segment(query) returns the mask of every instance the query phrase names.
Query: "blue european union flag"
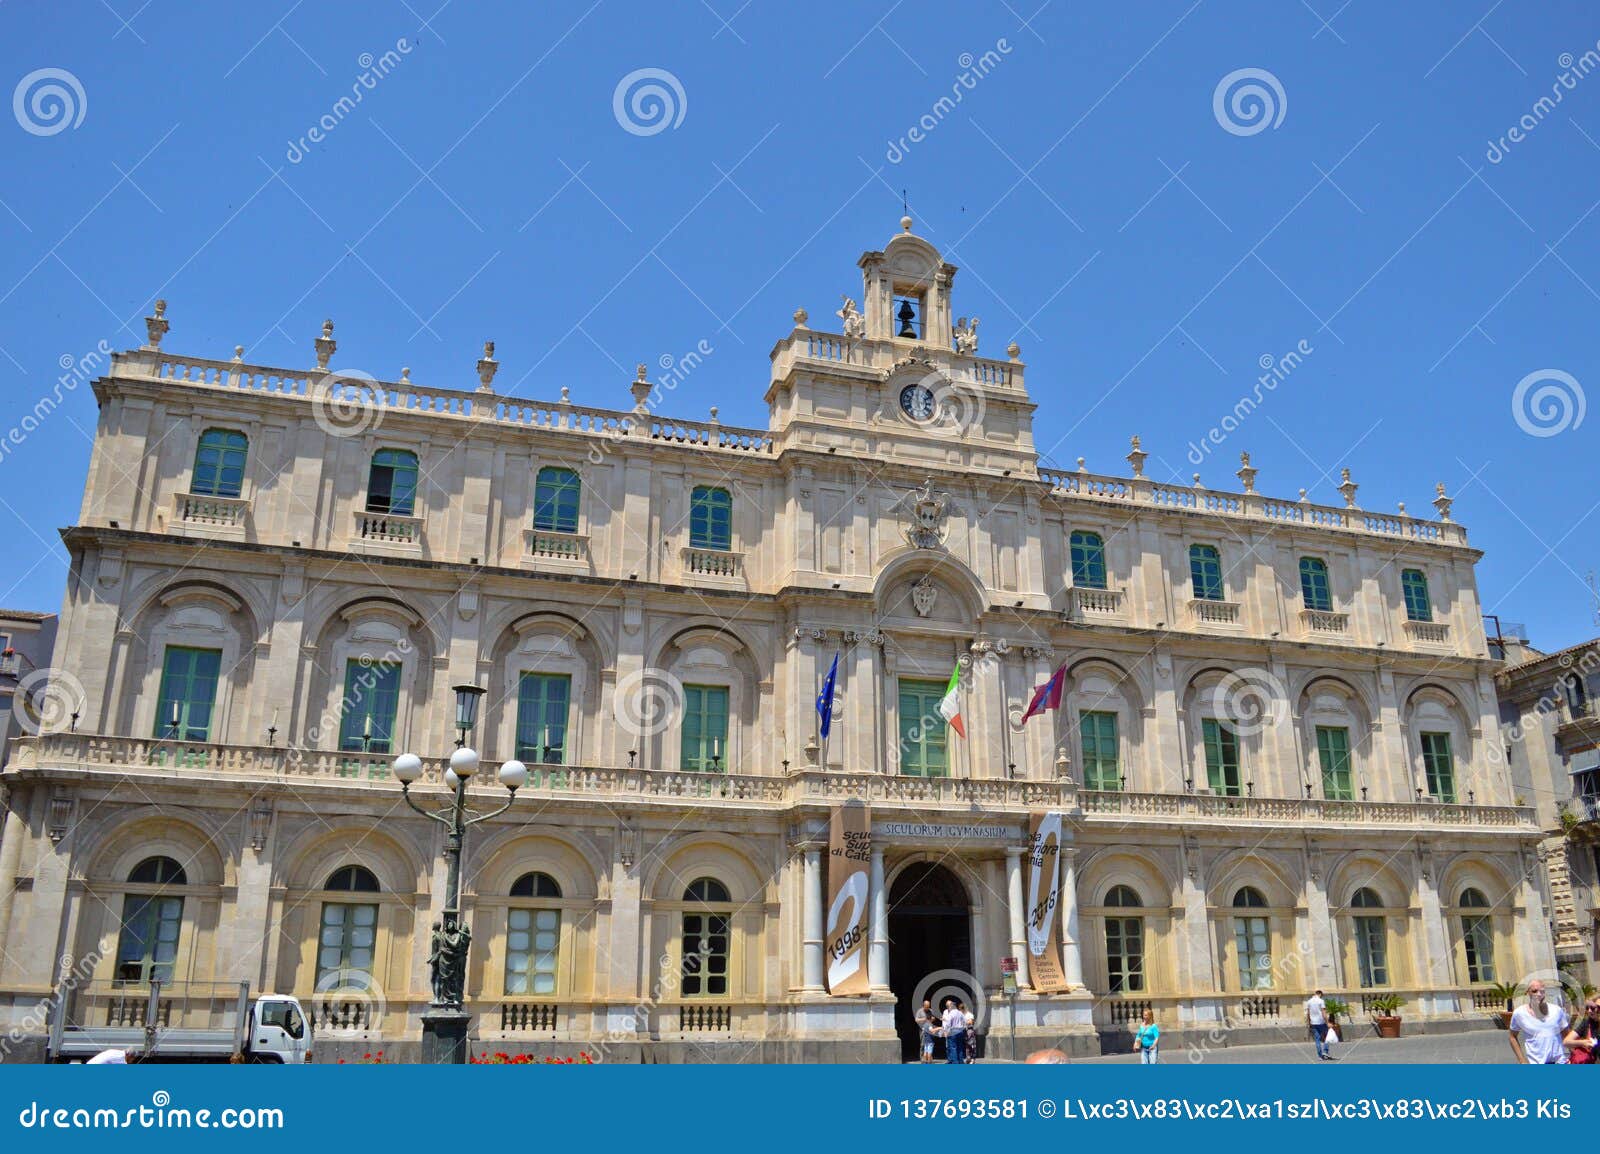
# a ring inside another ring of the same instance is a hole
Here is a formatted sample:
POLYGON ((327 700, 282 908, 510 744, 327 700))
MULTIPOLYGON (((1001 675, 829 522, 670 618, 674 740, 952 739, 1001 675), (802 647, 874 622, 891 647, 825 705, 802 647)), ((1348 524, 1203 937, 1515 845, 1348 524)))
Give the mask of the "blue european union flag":
POLYGON ((816 701, 816 707, 820 720, 819 732, 821 739, 826 740, 830 732, 833 708, 833 703, 838 671, 839 655, 836 651, 831 667, 816 701))

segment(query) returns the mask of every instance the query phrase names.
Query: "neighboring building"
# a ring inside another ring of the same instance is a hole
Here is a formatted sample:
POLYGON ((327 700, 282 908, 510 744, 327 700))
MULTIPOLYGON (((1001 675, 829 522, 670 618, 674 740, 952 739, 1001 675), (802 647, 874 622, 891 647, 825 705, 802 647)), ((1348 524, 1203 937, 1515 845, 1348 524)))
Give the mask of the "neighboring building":
POLYGON ((1600 693, 1600 638, 1545 655, 1524 644, 1506 646, 1506 668, 1496 676, 1506 757, 1518 790, 1534 808, 1546 839, 1540 853, 1543 860, 1556 953, 1560 968, 1574 976, 1579 984, 1600 985, 1600 711, 1595 702, 1600 693))
POLYGON ((51 658, 56 636, 57 618, 56 614, 0 609, 0 767, 5 764, 9 739, 19 734, 38 732, 41 717, 50 714, 52 704, 47 695, 51 658))
POLYGON ((1246 459, 1238 493, 1153 480, 1136 439, 1125 477, 1040 467, 1022 361, 976 356, 976 329, 953 309, 955 270, 906 222, 885 249, 861 255, 862 308, 847 300, 839 335, 811 329, 803 309, 772 351, 767 429, 663 418, 642 365, 629 412, 495 395, 488 349, 476 392, 338 378, 330 323, 310 371, 181 356, 161 350, 164 304, 149 321, 151 340, 94 383, 100 418, 80 522, 64 536, 73 557, 59 661, 81 679, 87 707, 78 731, 24 740, 4 781, 12 797, 0 874, 0 1024, 23 1021, 72 961, 84 1014, 127 1003, 127 984, 252 982, 313 1001, 324 1058, 349 1031, 412 1055, 427 1000, 428 927, 442 908, 441 831, 405 808, 387 767, 402 749, 429 757, 433 782, 451 743, 453 684, 488 686, 474 740, 488 764, 518 756, 536 771, 517 805, 470 836, 465 905, 474 936, 468 987, 476 1037, 495 1048, 606 1047, 610 1056, 892 1060, 908 1038, 912 997, 931 975, 973 988, 998 1048, 1009 1023, 1000 962, 1026 956, 1025 836, 1032 813, 1062 811, 1069 830, 1057 947, 1070 992, 1036 996, 1024 971, 1018 1042, 1092 1051, 1152 1006, 1172 1037, 1204 1045, 1302 1034, 1300 1000, 1316 986, 1352 1000, 1398 992, 1410 1031, 1487 1025, 1488 984, 1553 964, 1534 856, 1542 834, 1496 757, 1496 702, 1469 545, 1440 487, 1436 520, 1361 510, 1347 475, 1338 506, 1261 496, 1246 459), (832 998, 823 986, 829 812, 852 798, 872 805, 869 995, 832 998), (835 652, 841 655, 834 734, 820 746, 814 701, 835 652), (1033 688, 1065 665, 1061 710, 1018 724, 1033 688), (938 709, 957 665, 963 741, 938 709))

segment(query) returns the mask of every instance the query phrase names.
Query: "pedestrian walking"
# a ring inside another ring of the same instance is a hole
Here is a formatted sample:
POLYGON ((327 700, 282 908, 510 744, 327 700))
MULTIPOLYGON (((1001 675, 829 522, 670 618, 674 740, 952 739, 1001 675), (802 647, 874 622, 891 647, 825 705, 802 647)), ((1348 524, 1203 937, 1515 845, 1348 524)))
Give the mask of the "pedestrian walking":
POLYGON ((1569 1064, 1568 1052, 1563 1042, 1570 1024, 1566 1010, 1547 1002, 1543 981, 1535 979, 1528 984, 1526 1003, 1515 1010, 1509 1023, 1508 1038, 1519 1063, 1531 1064, 1569 1064))
POLYGON ((1158 1059, 1160 1030, 1155 1021, 1153 1010, 1147 1008, 1143 1012, 1141 1025, 1135 1033, 1133 1049, 1140 1054, 1141 1064, 1158 1064, 1158 1059))
POLYGON ((943 1027, 946 1046, 948 1064, 964 1064, 966 1060, 966 1016, 960 1008, 957 998, 951 997, 946 1000, 943 1018, 943 1027))
POLYGON ((1314 1037, 1316 1054, 1318 1060, 1333 1060, 1328 1043, 1329 1026, 1326 1006, 1322 990, 1318 989, 1305 1003, 1305 1019, 1314 1037))
POLYGON ((1583 1016, 1574 1022, 1563 1040, 1571 1064, 1596 1064, 1600 1056, 1595 1050, 1600 1043, 1600 997, 1591 994, 1586 1000, 1583 1016))
POLYGON ((930 1064, 933 1059, 935 1032, 938 1020, 930 999, 925 999, 915 1013, 915 1021, 919 1030, 920 1058, 921 1064, 930 1064))

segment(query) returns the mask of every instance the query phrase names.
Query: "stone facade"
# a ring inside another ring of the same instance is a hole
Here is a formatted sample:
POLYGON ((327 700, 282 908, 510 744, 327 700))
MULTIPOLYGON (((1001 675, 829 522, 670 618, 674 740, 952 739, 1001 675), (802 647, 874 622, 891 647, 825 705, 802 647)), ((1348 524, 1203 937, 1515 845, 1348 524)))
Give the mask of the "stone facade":
POLYGON ((59 692, 53 697, 49 689, 49 666, 56 638, 57 618, 55 614, 29 611, 0 609, 0 765, 4 764, 7 744, 12 736, 37 732, 42 721, 58 725, 64 722, 70 727, 70 716, 54 716, 59 692))
POLYGON ((1506 668, 1497 676, 1505 756, 1521 797, 1531 805, 1546 836, 1540 850, 1556 955, 1561 969, 1580 987, 1600 984, 1600 711, 1594 700, 1600 693, 1600 640, 1593 640, 1546 655, 1512 639, 1505 649, 1506 668))
POLYGON ((463 392, 339 373, 330 322, 306 371, 165 352, 165 304, 150 319, 151 340, 95 383, 99 420, 54 661, 82 682, 81 725, 18 742, 3 776, 9 799, 0 871, 0 1021, 18 1030, 69 974, 88 1013, 151 967, 194 992, 171 1012, 197 1015, 209 982, 290 991, 315 1004, 320 1043, 414 1045, 428 997, 425 943, 445 888, 438 829, 403 807, 387 765, 403 749, 427 759, 431 796, 451 743, 454 684, 487 688, 473 741, 489 764, 520 755, 533 779, 508 813, 473 830, 464 890, 474 941, 467 992, 480 1048, 601 1048, 612 1059, 885 1059, 899 1055, 913 993, 950 983, 979 1005, 991 1051, 1047 1044, 1092 1051, 1149 1005, 1175 1037, 1215 1045, 1298 1026, 1307 991, 1402 995, 1409 1029, 1453 1029, 1484 1021, 1484 983, 1545 967, 1552 953, 1533 858, 1542 833, 1497 760, 1495 691, 1466 536, 1441 490, 1434 520, 1362 510, 1347 474, 1336 506, 1261 496, 1246 458, 1237 492, 1153 480, 1136 437, 1125 477, 1041 466, 1020 350, 979 357, 976 322, 954 315, 952 267, 905 222, 885 248, 861 256, 862 294, 839 310, 839 334, 812 329, 804 309, 772 350, 767 429, 669 419, 655 411, 677 379, 652 383, 642 364, 620 411, 496 395, 492 344, 477 365, 479 387, 463 392), (829 810, 853 798, 872 805, 870 993, 836 998, 821 987, 829 810), (1068 818, 1059 946, 1070 992, 1034 995, 1026 971, 1022 860, 1029 814, 1055 810, 1068 818), (1022 723, 1029 695, 1064 666, 1062 707, 1022 723), (839 654, 832 739, 818 741, 817 688, 839 654), (965 740, 932 708, 955 667, 965 740), (1021 997, 1001 999, 1001 958, 1021 956, 1021 997))

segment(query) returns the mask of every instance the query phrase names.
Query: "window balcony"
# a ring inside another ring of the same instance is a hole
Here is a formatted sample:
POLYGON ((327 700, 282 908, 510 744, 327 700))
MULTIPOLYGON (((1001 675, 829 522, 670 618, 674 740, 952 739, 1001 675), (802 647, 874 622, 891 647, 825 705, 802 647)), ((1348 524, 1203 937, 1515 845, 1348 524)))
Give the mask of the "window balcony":
POLYGON ((249 503, 246 499, 198 494, 182 493, 175 496, 174 524, 186 528, 196 528, 209 532, 243 534, 249 510, 249 503))
POLYGON ((0 676, 21 677, 23 670, 23 659, 21 654, 14 651, 0 655, 0 676))
POLYGON ((1210 625, 1238 626, 1241 622, 1241 603, 1197 598, 1189 601, 1191 619, 1195 624, 1210 625))
POLYGON ((1305 634, 1312 637, 1344 637, 1349 635, 1349 617, 1348 613, 1308 609, 1301 609, 1300 614, 1300 621, 1305 634))
POLYGON ((355 536, 359 541, 412 546, 420 546, 423 528, 423 520, 420 516, 373 512, 362 510, 355 513, 355 536))
POLYGON ((1436 645, 1448 645, 1450 640, 1449 635, 1449 625, 1443 622, 1421 621, 1408 619, 1402 624, 1406 635, 1414 643, 1436 645))
POLYGON ((524 532, 526 544, 526 559, 533 562, 570 562, 587 566, 590 559, 590 545, 588 536, 575 533, 528 529, 524 532))
POLYGON ((1124 591, 1119 589, 1099 589, 1079 586, 1071 589, 1071 612, 1074 617, 1085 619, 1120 617, 1124 611, 1126 601, 1124 591))
POLYGON ((689 576, 721 578, 731 580, 743 579, 743 554, 727 550, 686 547, 681 552, 682 573, 689 576))

